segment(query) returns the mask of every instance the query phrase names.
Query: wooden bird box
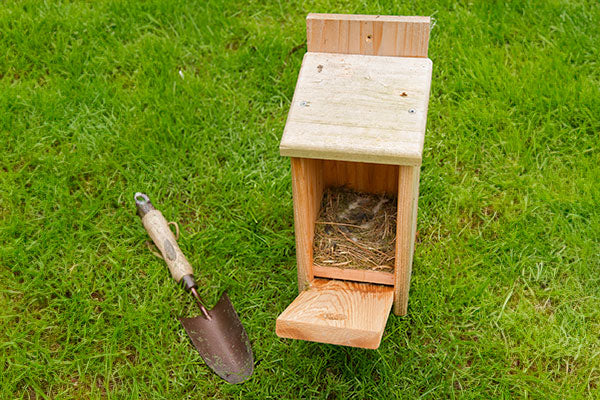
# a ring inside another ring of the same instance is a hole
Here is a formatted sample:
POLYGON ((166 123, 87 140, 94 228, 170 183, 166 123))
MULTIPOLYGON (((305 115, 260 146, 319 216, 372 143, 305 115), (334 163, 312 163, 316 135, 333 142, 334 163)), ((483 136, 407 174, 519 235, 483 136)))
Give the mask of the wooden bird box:
POLYGON ((276 320, 276 333, 281 337, 367 348, 378 348, 392 304, 396 315, 406 315, 415 237, 419 180, 433 62, 427 58, 430 17, 421 17, 309 14, 307 18, 307 52, 304 57, 280 146, 281 155, 291 157, 292 182, 299 295, 276 320))

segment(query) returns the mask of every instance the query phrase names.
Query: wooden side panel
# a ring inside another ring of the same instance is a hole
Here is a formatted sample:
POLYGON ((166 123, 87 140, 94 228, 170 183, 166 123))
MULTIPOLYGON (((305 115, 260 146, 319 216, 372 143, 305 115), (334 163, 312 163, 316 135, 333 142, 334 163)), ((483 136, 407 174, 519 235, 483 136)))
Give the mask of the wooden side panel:
POLYGON ((386 193, 392 195, 398 194, 398 171, 399 167, 397 165, 377 164, 354 162, 330 160, 323 160, 323 171, 325 187, 338 186, 345 186, 361 192, 376 193, 386 193))
POLYGON ((325 267, 317 265, 313 265, 313 273, 315 277, 362 282, 366 282, 379 284, 393 286, 395 282, 395 275, 391 272, 369 270, 353 269, 348 269, 333 267, 325 267))
POLYGON ((394 313, 397 315, 405 315, 407 311, 408 299, 410 283, 415 236, 417 209, 419 176, 420 172, 419 167, 409 166, 400 166, 399 173, 398 202, 397 232, 396 241, 395 274, 395 284, 394 313))
POLYGON ((281 337, 372 349, 378 348, 382 337, 393 300, 393 288, 388 286, 330 280, 322 280, 318 279, 313 281, 310 289, 302 292, 286 309, 276 320, 276 334, 281 337))
POLYGON ((331 14, 318 14, 310 13, 307 18, 307 51, 312 52, 339 53, 369 55, 408 57, 427 57, 430 23, 430 17, 357 15, 331 14))
POLYGON ((291 158, 292 174, 292 184, 294 211, 297 263, 298 285, 299 291, 306 289, 313 278, 312 263, 313 265, 313 243, 315 224, 318 214, 323 191, 323 178, 321 160, 301 158, 291 158))
POLYGON ((420 174, 420 166, 413 169, 415 169, 414 173, 415 175, 413 183, 413 193, 414 197, 413 204, 412 226, 411 237, 410 264, 412 270, 412 264, 413 262, 415 245, 417 229, 418 203, 419 196, 420 174))

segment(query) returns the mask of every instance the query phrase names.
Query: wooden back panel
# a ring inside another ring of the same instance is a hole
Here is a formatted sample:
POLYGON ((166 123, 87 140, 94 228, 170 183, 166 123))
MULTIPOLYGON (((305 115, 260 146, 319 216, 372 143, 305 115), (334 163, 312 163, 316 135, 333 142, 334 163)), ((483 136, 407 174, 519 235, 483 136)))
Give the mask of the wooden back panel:
POLYGON ((345 186, 360 192, 375 193, 384 193, 395 196, 398 194, 398 180, 399 168, 397 165, 375 164, 330 160, 322 160, 323 170, 323 180, 326 187, 345 186))
POLYGON ((430 17, 412 16, 386 16, 364 15, 328 14, 318 14, 312 13, 307 16, 307 52, 320 52, 403 57, 427 57, 430 26, 430 17))

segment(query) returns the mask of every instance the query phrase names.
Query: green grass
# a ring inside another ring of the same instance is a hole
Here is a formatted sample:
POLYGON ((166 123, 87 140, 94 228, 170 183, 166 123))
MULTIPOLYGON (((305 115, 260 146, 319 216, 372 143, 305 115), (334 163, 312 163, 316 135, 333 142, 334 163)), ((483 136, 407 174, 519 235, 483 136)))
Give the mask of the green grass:
POLYGON ((2 2, 0 15, 0 398, 330 398, 600 398, 600 4, 595 1, 523 1, 510 3, 479 1, 464 5, 452 2, 322 1, 306 2, 179 1, 2 2), (305 16, 310 11, 434 16, 429 50, 434 70, 421 182, 417 242, 408 317, 390 317, 380 349, 372 351, 281 339, 274 334, 275 317, 297 296, 289 161, 278 155, 278 145, 304 50, 305 16), (144 248, 147 235, 134 211, 133 192, 146 191, 169 220, 178 220, 183 230, 180 244, 197 271, 205 299, 213 305, 221 291, 227 289, 251 338, 257 363, 253 379, 243 385, 229 386, 211 373, 191 347, 175 316, 198 313, 181 289, 173 283, 163 263, 144 248))

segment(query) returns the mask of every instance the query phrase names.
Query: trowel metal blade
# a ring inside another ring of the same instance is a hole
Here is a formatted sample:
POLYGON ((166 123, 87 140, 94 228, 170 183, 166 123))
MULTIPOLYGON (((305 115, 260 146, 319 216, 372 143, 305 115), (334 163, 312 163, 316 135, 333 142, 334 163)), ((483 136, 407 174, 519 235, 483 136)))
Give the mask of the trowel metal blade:
POLYGON ((228 382, 233 384, 240 383, 246 380, 252 375, 254 365, 253 354, 248 337, 234 308, 227 294, 223 293, 220 299, 213 309, 208 311, 211 318, 207 319, 203 315, 192 318, 179 318, 182 324, 191 340, 205 362, 215 373, 228 382))

